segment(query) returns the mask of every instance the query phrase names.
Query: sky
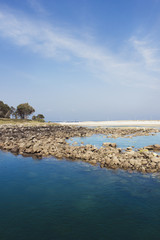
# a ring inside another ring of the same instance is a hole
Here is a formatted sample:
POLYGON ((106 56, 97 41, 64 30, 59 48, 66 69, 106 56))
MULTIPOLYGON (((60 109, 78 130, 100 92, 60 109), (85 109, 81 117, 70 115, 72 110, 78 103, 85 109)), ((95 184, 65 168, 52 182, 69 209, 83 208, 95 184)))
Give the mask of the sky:
POLYGON ((160 119, 160 112, 159 108, 160 94, 160 0, 22 0, 0 0, 0 100, 15 108, 18 104, 27 102, 36 109, 36 114, 42 113, 48 121, 74 121, 97 120, 145 120, 160 119))

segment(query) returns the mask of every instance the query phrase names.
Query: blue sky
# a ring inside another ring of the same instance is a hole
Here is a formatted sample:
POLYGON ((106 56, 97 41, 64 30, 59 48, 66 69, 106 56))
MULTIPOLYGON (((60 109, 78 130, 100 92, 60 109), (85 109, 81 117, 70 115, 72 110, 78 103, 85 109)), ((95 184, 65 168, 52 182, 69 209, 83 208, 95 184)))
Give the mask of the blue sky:
POLYGON ((160 97, 160 14, 160 0, 56 0, 0 0, 0 99, 9 105, 16 106, 20 103, 27 102, 36 109, 36 113, 42 113, 46 116, 46 120, 60 121, 73 120, 112 120, 135 119, 160 119, 159 103, 160 97))

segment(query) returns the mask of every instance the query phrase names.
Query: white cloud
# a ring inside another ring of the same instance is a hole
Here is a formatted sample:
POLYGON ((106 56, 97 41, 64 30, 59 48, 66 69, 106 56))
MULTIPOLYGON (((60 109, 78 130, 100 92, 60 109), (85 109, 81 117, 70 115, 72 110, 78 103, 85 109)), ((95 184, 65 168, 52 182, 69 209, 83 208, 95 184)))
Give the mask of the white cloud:
POLYGON ((136 52, 139 56, 140 57, 141 57, 143 61, 146 66, 147 67, 152 69, 150 70, 160 71, 159 67, 160 61, 159 55, 160 51, 156 46, 152 47, 153 43, 149 43, 149 41, 145 40, 139 40, 134 37, 132 37, 131 40, 130 40, 133 45, 136 52), (158 69, 157 67, 158 64, 158 69))
MULTIPOLYGON (((149 46, 147 42, 142 40, 137 40, 136 37, 132 37, 128 42, 128 47, 131 51, 126 51, 126 55, 122 55, 114 53, 107 49, 92 43, 89 43, 82 39, 79 39, 72 34, 66 34, 66 30, 59 29, 55 26, 39 21, 33 21, 26 17, 19 16, 15 14, 0 10, 0 35, 8 39, 16 45, 26 47, 35 53, 41 54, 43 57, 57 59, 63 61, 80 61, 80 63, 88 68, 92 73, 96 74, 97 77, 109 82, 119 83, 131 86, 146 86, 154 88, 159 86, 159 70, 157 66, 159 65, 160 61, 158 54, 158 49, 149 46)), ((35 1, 30 1, 33 3, 38 3, 35 1)))

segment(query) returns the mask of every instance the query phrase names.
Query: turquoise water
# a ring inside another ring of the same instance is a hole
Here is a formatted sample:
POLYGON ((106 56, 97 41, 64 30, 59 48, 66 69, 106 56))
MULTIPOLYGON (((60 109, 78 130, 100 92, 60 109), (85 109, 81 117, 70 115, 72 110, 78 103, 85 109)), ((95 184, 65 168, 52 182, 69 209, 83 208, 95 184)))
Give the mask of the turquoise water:
POLYGON ((110 142, 115 143, 118 145, 116 146, 122 148, 126 148, 132 146, 133 146, 136 148, 141 148, 148 145, 156 144, 160 144, 160 133, 157 134, 152 136, 153 135, 147 136, 139 136, 131 138, 115 138, 117 139, 112 138, 108 138, 104 135, 93 135, 89 137, 74 137, 73 139, 69 139, 68 141, 71 145, 72 144, 75 142, 79 143, 76 145, 81 145, 81 142, 84 142, 84 145, 89 144, 93 144, 98 148, 102 146, 103 142, 110 142))
POLYGON ((139 173, 134 173, 130 174, 123 171, 116 171, 104 169, 79 161, 75 161, 58 160, 51 158, 40 160, 34 160, 31 158, 24 158, 20 156, 15 156, 9 153, 0 152, 0 240, 79 240, 107 240, 122 240, 120 239, 135 240, 141 239, 148 240, 160 240, 160 175, 143 175, 139 173))

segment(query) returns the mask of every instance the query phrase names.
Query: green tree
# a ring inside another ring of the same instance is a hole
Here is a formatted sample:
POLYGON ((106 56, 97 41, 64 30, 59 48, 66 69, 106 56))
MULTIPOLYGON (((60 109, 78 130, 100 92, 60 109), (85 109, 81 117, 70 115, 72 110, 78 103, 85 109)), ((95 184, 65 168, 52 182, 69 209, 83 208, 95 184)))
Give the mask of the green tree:
POLYGON ((35 114, 32 118, 32 120, 41 121, 39 122, 44 122, 44 118, 45 118, 43 114, 38 114, 36 117, 35 114))
POLYGON ((32 117, 32 120, 36 120, 36 116, 34 114, 32 117))
POLYGON ((35 109, 27 103, 24 103, 17 106, 17 108, 16 113, 17 111, 18 116, 22 119, 27 119, 28 116, 35 112, 35 109))
POLYGON ((38 114, 37 117, 37 119, 44 119, 45 118, 43 114, 38 114))
POLYGON ((10 108, 6 103, 5 105, 3 101, 0 101, 0 117, 3 118, 9 118, 10 116, 10 108))

